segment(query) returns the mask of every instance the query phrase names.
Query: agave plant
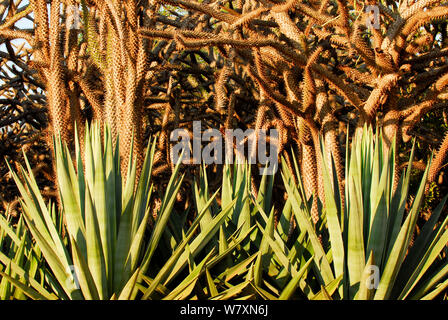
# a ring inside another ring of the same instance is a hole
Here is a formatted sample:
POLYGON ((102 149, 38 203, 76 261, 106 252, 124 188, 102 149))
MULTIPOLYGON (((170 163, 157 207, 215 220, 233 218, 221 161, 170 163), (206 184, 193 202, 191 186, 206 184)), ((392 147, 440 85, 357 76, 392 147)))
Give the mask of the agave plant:
POLYGON ((314 294, 309 290, 305 280, 311 270, 312 255, 308 255, 308 251, 304 250, 307 240, 303 232, 291 250, 287 247, 292 209, 288 200, 280 211, 279 223, 275 223, 274 216, 275 209, 272 202, 275 176, 263 175, 258 187, 257 194, 253 192, 251 185, 251 168, 248 164, 223 165, 221 189, 219 195, 221 201, 217 201, 217 193, 211 195, 206 170, 203 166, 193 189, 196 211, 203 213, 204 218, 200 228, 209 228, 220 212, 227 211, 226 215, 219 227, 219 233, 214 236, 204 248, 204 255, 210 250, 216 250, 222 258, 217 265, 212 259, 203 272, 207 286, 203 289, 202 296, 212 300, 231 299, 265 299, 272 300, 293 298, 296 290, 300 285, 311 297, 319 298, 322 292, 314 294))
MULTIPOLYGON (((200 173, 193 189, 196 217, 191 225, 187 227, 185 221, 178 221, 174 219, 167 233, 170 238, 169 243, 174 243, 174 247, 166 247, 166 251, 173 253, 152 281, 144 277, 149 286, 141 291, 145 292, 143 298, 161 298, 165 299, 196 298, 204 298, 216 300, 227 299, 234 299, 269 298, 268 294, 255 286, 253 268, 256 260, 259 243, 256 239, 257 225, 255 221, 257 210, 250 195, 250 167, 246 164, 237 164, 232 168, 228 165, 224 165, 222 186, 212 194, 209 189, 208 179, 205 166, 201 167, 200 173), (167 286, 172 287, 170 282, 188 265, 190 273, 184 281, 183 286, 174 287, 168 291, 167 286), (196 228, 198 233, 190 243, 187 243, 196 228), (192 262, 199 257, 203 259, 195 266, 192 262), (202 277, 206 286, 202 287, 198 280, 202 277), (176 235, 185 235, 178 242, 176 235), (157 284, 166 291, 160 290, 156 291, 157 284), (200 294, 191 292, 194 286, 200 294), (221 202, 216 201, 219 194, 221 202)), ((262 183, 263 189, 267 183, 262 183)))
POLYGON ((316 267, 318 284, 325 287, 335 283, 333 279, 339 279, 337 286, 332 285, 335 293, 331 292, 326 296, 347 299, 427 299, 434 298, 448 286, 448 261, 445 253, 442 259, 443 251, 448 241, 447 218, 443 222, 439 221, 446 197, 434 211, 411 246, 411 243, 422 204, 428 169, 424 173, 418 190, 408 210, 405 203, 409 200, 409 191, 413 154, 412 150, 408 167, 402 175, 398 183, 394 187, 395 148, 388 149, 381 135, 374 135, 373 130, 364 128, 353 140, 350 152, 347 155, 345 207, 341 203, 338 181, 334 174, 335 170, 334 165, 325 163, 323 168, 325 192, 324 203, 320 211, 321 227, 316 229, 310 222, 310 209, 301 184, 295 185, 292 178, 292 173, 285 168, 282 174, 299 230, 306 231, 311 244, 310 250, 314 253, 314 263, 316 267), (324 240, 327 233, 328 241, 324 240))
MULTIPOLYGON (((23 217, 54 278, 50 285, 55 295, 50 294, 40 286, 30 282, 25 291, 31 298, 88 299, 127 299, 131 297, 140 274, 146 272, 173 206, 175 197, 183 179, 178 176, 176 166, 151 233, 147 234, 147 224, 151 218, 149 212, 152 187, 150 177, 155 147, 154 142, 150 143, 141 172, 140 179, 136 180, 136 166, 131 153, 126 179, 121 176, 118 144, 113 145, 109 129, 104 129, 104 140, 98 125, 86 129, 84 154, 85 160, 83 164, 79 142, 76 138, 76 161, 72 161, 68 149, 59 138, 55 139, 56 168, 61 205, 57 211, 52 203, 45 204, 25 156, 27 169, 21 168, 21 179, 11 170, 13 176, 22 196, 23 217), (55 220, 56 215, 64 222, 64 229, 58 227, 55 220), (146 236, 151 237, 148 242, 143 241, 146 236)), ((5 258, 3 262, 12 263, 5 258)), ((18 285, 17 280, 13 284, 18 285)))
MULTIPOLYGON (((0 249, 0 261, 4 263, 5 269, 0 263, 0 300, 8 300, 17 299, 22 300, 26 298, 27 290, 24 291, 20 288, 26 288, 27 283, 31 283, 45 291, 36 279, 39 278, 50 278, 51 275, 42 264, 42 256, 38 246, 33 243, 22 217, 20 217, 16 226, 12 226, 10 217, 7 219, 0 215, 0 249)), ((48 293, 48 298, 54 298, 48 293)), ((39 296, 32 296, 36 298, 39 296)))

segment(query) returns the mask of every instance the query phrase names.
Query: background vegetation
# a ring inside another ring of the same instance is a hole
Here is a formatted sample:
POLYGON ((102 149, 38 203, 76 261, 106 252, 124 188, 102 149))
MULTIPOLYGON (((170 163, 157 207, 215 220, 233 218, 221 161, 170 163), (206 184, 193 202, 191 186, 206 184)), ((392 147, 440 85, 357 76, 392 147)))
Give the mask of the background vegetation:
POLYGON ((228 298, 232 297, 285 298, 402 298, 443 297, 446 258, 443 199, 446 194, 446 158, 448 143, 446 108, 448 76, 447 61, 447 7, 445 1, 266 1, 186 1, 182 0, 148 1, 79 1, 0 1, 1 82, 0 115, 0 153, 8 162, 0 166, 0 198, 3 207, 1 285, 2 297, 63 298, 228 298), (248 173, 256 168, 245 167, 177 165, 170 160, 170 131, 180 127, 191 128, 193 120, 201 120, 203 128, 277 129, 280 133, 279 145, 282 171, 268 183, 267 178, 248 173), (363 270, 377 264, 382 272, 381 285, 374 293, 362 285, 363 270), (110 178, 112 171, 117 190, 105 190, 108 205, 117 204, 102 210, 96 177, 110 178), (131 228, 126 233, 127 245, 118 250, 120 223, 125 210, 133 211, 131 228), (84 271, 85 280, 79 275, 82 295, 72 285, 70 265, 84 271), (88 159, 90 139, 95 147, 96 160, 88 159), (161 255, 159 267, 150 262, 153 254, 161 255), (378 16, 366 10, 369 5, 378 9, 378 16), (75 226, 66 218, 76 212, 75 226), (169 256, 183 257, 176 264, 169 256), (148 233, 140 236, 141 223, 148 233), (88 125, 100 124, 91 133, 88 125), (134 257, 135 251, 143 255, 141 260, 134 257), (88 211, 89 193, 93 209, 88 211), (26 162, 28 174, 21 172, 26 162), (124 206, 130 201, 134 210, 124 206), (379 22, 376 30, 370 22, 379 22))

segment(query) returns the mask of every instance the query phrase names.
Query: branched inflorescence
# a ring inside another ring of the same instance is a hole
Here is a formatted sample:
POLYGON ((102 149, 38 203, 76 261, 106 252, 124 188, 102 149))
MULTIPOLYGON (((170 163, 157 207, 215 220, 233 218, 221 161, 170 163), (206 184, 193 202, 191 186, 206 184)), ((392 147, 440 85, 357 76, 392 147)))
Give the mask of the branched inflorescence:
MULTIPOLYGON (((375 1, 298 1, 242 0, 238 1, 130 0, 61 0, 57 1, 31 0, 0 6, 0 40, 5 45, 1 52, 2 91, 0 124, 5 147, 15 149, 37 141, 33 137, 49 125, 46 135, 59 134, 70 147, 75 128, 82 133, 86 121, 109 122, 113 138, 119 138, 124 171, 131 151, 139 166, 148 136, 160 134, 155 163, 156 173, 161 174, 171 168, 169 134, 176 127, 191 128, 193 120, 201 120, 203 129, 232 127, 264 129, 277 128, 280 132, 280 152, 289 160, 289 152, 296 152, 308 197, 313 195, 313 213, 317 213, 317 196, 322 194, 322 161, 334 161, 337 178, 343 187, 344 160, 341 142, 351 141, 345 138, 369 123, 382 129, 389 144, 407 141, 412 133, 418 136, 420 120, 426 113, 442 111, 448 98, 447 25, 448 7, 440 0, 421 0, 413 4, 375 1), (320 136, 324 142, 327 155, 322 156, 319 147, 320 136), (376 7, 378 16, 364 10, 365 6, 376 7), (22 27, 24 20, 33 27, 22 27)), ((440 135, 431 146, 437 151, 430 170, 430 180, 435 181, 447 157, 447 136, 440 135)), ((51 147, 51 139, 41 140, 51 147)), ((16 154, 9 149, 5 154, 16 154)), ((397 163, 395 176, 399 176, 397 163)))

